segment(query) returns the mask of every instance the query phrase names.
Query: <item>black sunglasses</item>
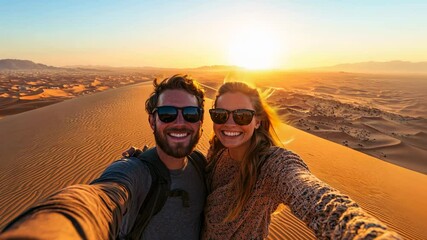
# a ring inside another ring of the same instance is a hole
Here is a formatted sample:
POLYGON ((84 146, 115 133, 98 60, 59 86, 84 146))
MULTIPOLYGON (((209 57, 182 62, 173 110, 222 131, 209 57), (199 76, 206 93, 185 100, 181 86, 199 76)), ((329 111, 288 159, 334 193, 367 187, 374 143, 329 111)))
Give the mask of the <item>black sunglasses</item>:
POLYGON ((222 124, 226 123, 231 113, 233 117, 234 122, 239 125, 248 125, 252 120, 255 113, 255 111, 254 110, 244 109, 237 109, 232 111, 224 109, 218 108, 214 108, 216 109, 210 109, 209 111, 212 121, 217 124, 222 124))
POLYGON ((168 106, 161 106, 154 108, 153 112, 153 115, 156 111, 160 120, 165 123, 169 123, 174 121, 177 118, 178 114, 178 110, 181 110, 184 120, 188 122, 193 123, 197 122, 201 120, 203 115, 203 109, 199 107, 191 106, 182 107, 168 106))

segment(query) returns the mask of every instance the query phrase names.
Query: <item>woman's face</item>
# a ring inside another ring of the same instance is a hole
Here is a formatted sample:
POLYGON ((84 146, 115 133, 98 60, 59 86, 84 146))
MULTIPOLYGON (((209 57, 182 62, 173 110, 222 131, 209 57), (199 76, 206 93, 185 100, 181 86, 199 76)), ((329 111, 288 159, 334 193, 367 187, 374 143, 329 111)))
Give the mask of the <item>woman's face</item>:
MULTIPOLYGON (((230 150, 238 154, 242 154, 246 151, 250 144, 250 140, 255 130, 255 129, 259 127, 259 123, 258 119, 254 116, 251 122, 247 125, 239 125, 234 122, 233 117, 231 112, 227 120, 224 124, 218 124, 214 123, 214 130, 215 134, 223 145, 230 150)), ((222 95, 217 98, 216 104, 216 108, 220 108, 225 109, 231 111, 238 109, 245 109, 254 110, 254 108, 249 97, 239 92, 234 93, 230 92, 222 95)))

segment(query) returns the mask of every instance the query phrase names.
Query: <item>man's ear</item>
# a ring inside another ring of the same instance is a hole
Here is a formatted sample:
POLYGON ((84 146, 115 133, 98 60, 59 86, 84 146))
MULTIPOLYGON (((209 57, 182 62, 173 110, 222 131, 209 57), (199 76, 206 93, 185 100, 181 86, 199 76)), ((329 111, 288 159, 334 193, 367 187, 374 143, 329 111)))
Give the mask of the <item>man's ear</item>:
POLYGON ((149 120, 148 118, 150 125, 150 126, 152 129, 153 131, 155 128, 155 116, 152 114, 149 115, 149 120))

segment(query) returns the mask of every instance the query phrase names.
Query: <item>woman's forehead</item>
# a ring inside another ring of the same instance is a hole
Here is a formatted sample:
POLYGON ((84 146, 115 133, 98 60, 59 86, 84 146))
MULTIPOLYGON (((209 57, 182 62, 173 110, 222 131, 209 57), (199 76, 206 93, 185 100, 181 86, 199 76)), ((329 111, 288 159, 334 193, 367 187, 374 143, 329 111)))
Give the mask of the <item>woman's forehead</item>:
POLYGON ((253 105, 250 98, 246 95, 242 93, 238 92, 229 92, 223 94, 217 98, 216 103, 216 107, 219 108, 229 109, 231 110, 244 108, 245 109, 253 109, 253 105))

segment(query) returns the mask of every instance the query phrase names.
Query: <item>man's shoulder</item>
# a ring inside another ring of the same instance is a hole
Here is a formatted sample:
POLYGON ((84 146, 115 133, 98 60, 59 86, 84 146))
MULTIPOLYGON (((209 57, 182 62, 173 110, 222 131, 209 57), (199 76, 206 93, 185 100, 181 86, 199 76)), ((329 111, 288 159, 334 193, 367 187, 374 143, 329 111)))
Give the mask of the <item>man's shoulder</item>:
POLYGON ((149 176, 150 172, 147 166, 140 159, 133 157, 129 158, 123 158, 115 161, 106 168, 99 178, 94 180, 92 183, 109 181, 114 182, 118 182, 123 183, 121 182, 131 183, 136 181, 144 176, 149 176))
POLYGON ((147 169, 146 164, 140 159, 136 157, 130 157, 128 158, 122 158, 117 160, 112 163, 109 167, 113 167, 116 168, 121 169, 138 170, 139 168, 146 169, 147 169))
POLYGON ((207 163, 207 159, 206 157, 203 153, 198 150, 194 150, 188 157, 195 161, 196 163, 206 165, 207 163))
POLYGON ((198 150, 194 150, 188 157, 190 164, 192 164, 203 178, 204 178, 204 176, 207 164, 207 160, 205 155, 199 151, 198 150))

